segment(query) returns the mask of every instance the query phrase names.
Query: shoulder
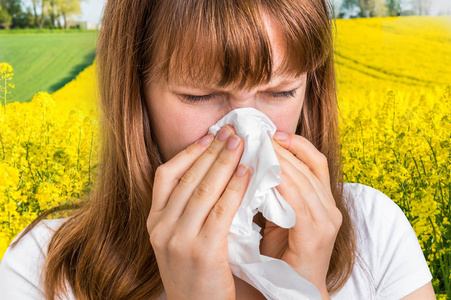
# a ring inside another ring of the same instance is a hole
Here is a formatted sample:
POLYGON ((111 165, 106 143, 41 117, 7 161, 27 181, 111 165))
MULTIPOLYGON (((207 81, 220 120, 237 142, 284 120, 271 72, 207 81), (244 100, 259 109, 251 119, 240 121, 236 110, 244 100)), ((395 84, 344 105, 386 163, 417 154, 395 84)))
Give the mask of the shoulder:
MULTIPOLYGON (((8 247, 0 263, 0 290, 9 292, 7 299, 36 299, 43 296, 42 290, 39 283, 42 266, 45 260, 48 244, 53 234, 66 219, 55 219, 43 220, 34 227, 18 242, 14 248, 8 247)), ((21 236, 25 229, 24 229, 11 241, 14 242, 21 236)))
POLYGON ((344 191, 349 196, 350 206, 350 213, 357 230, 359 243, 368 248, 370 246, 376 250, 384 246, 384 243, 391 243, 385 246, 391 246, 407 238, 413 239, 415 243, 419 244, 415 233, 408 219, 402 210, 392 199, 382 192, 374 188, 364 184, 358 183, 344 183, 344 191))
POLYGON ((358 243, 366 245, 360 245, 366 247, 370 246, 367 241, 370 239, 374 242, 371 246, 376 248, 384 240, 388 241, 398 235, 399 230, 410 231, 414 234, 413 230, 407 218, 399 206, 395 202, 382 192, 374 188, 364 184, 358 183, 344 183, 344 193, 349 196, 348 200, 350 209, 349 210, 351 217, 357 230, 358 238, 358 243), (378 240, 379 244, 374 243, 378 240))
POLYGON ((353 202, 352 205, 354 208, 355 217, 360 218, 365 217, 365 222, 380 221, 380 219, 386 219, 390 220, 398 217, 405 216, 401 209, 395 202, 382 192, 370 186, 359 183, 344 183, 344 192, 350 196, 353 202))
POLYGON ((350 213, 356 226, 358 226, 361 234, 365 228, 363 238, 372 238, 380 240, 382 238, 388 239, 398 237, 400 232, 404 232, 410 235, 414 235, 416 240, 416 235, 406 216, 400 207, 388 196, 379 190, 367 185, 359 183, 344 183, 344 192, 350 196, 350 213))
MULTIPOLYGON (((8 247, 5 253, 4 258, 13 257, 19 253, 23 254, 27 253, 32 254, 36 254, 45 253, 49 242, 54 233, 67 218, 62 219, 47 219, 43 220, 34 226, 17 244, 14 248, 8 247)), ((27 229, 25 228, 14 238, 11 244, 17 240, 24 232, 27 229)), ((4 260, 2 258, 2 263, 4 260)))
POLYGON ((348 194, 352 203, 350 213, 357 231, 357 248, 364 267, 370 271, 375 290, 379 298, 400 299, 429 282, 432 278, 431 274, 416 235, 409 221, 401 209, 395 202, 382 192, 369 186, 358 183, 344 183, 344 192, 348 194))

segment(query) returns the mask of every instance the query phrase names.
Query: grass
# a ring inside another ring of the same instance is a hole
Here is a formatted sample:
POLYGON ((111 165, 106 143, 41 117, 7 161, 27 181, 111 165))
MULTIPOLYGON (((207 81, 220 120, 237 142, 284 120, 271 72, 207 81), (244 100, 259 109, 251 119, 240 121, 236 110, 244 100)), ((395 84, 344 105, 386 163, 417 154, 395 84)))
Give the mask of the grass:
POLYGON ((20 29, 4 30, 0 30, 0 35, 4 35, 27 34, 51 33, 56 33, 67 34, 85 32, 94 32, 97 30, 76 29, 58 29, 56 28, 52 29, 46 28, 38 29, 28 28, 22 29, 18 28, 20 29))
MULTIPOLYGON (((25 30, 12 34, 0 33, 0 62, 8 62, 14 69, 14 79, 11 83, 15 84, 15 88, 11 90, 10 98, 12 101, 27 102, 31 100, 34 94, 40 91, 45 91, 49 93, 53 93, 61 88, 94 61, 98 31, 67 31, 72 33, 68 34, 63 31, 54 30, 50 33, 30 34, 31 30, 25 30)), ((39 31, 34 30, 35 33, 39 31)))

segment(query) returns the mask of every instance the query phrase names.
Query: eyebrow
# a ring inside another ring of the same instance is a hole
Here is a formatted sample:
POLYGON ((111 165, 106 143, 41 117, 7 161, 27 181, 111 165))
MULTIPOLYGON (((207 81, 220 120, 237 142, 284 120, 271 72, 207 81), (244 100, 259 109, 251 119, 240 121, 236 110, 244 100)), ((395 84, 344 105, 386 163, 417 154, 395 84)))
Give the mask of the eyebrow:
MULTIPOLYGON (((213 85, 207 85, 197 82, 184 81, 186 82, 184 84, 183 81, 181 83, 177 84, 177 82, 173 84, 169 84, 170 87, 175 87, 191 89, 206 90, 218 92, 228 92, 229 90, 230 89, 223 88, 213 85)), ((270 90, 278 88, 283 88, 287 86, 292 85, 296 83, 300 83, 301 77, 291 77, 289 78, 285 78, 276 82, 269 83, 264 89, 266 92, 266 90, 270 90)))

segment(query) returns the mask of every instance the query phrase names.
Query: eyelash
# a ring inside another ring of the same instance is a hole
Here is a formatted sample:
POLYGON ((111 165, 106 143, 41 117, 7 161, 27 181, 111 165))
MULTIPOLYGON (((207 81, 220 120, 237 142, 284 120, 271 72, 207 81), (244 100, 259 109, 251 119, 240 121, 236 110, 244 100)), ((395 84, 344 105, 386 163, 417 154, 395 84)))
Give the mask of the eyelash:
MULTIPOLYGON (((207 101, 211 99, 215 96, 214 94, 210 94, 210 95, 201 96, 183 95, 182 96, 187 102, 194 103, 198 103, 207 101)), ((275 98, 285 98, 294 97, 296 94, 296 90, 292 90, 292 91, 281 92, 277 93, 273 93, 272 96, 275 98)))

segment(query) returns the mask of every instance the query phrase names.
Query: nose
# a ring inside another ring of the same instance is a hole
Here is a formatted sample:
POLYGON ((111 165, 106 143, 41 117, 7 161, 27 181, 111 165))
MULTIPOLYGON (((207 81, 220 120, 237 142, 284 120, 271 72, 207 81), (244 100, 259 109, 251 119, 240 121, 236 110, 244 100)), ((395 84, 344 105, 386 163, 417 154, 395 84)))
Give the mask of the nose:
POLYGON ((251 107, 256 108, 256 89, 252 89, 254 90, 242 90, 238 92, 230 93, 229 94, 228 98, 228 102, 230 110, 232 110, 238 108, 247 107, 251 107))

